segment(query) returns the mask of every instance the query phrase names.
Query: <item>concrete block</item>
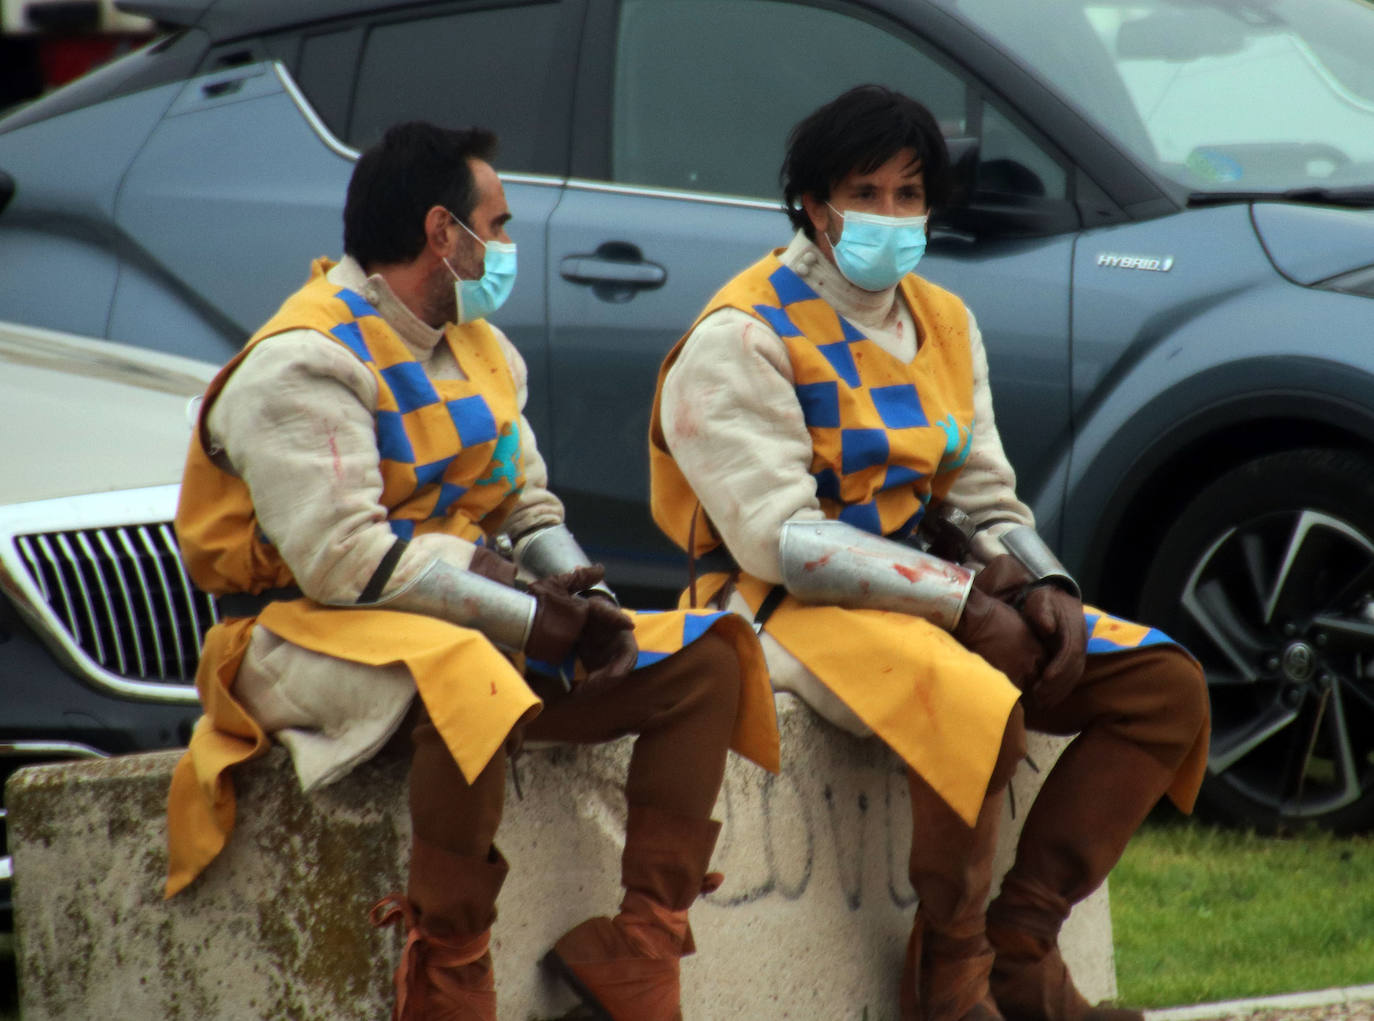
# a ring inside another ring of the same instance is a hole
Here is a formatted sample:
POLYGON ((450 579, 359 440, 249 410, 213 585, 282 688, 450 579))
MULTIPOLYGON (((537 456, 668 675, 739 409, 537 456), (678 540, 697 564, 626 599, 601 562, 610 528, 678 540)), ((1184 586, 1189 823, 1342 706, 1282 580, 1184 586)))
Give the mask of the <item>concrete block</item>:
MULTIPOLYGON (((8 784, 9 834, 14 856, 22 1016, 28 1021, 100 1019, 374 1021, 389 1015, 400 935, 367 927, 366 910, 383 895, 402 886, 409 835, 403 754, 389 752, 312 797, 301 794, 283 749, 239 773, 239 825, 226 852, 193 887, 168 903, 159 895, 165 866, 164 799, 176 752, 56 765, 21 771, 8 784)), ((901 764, 881 744, 839 733, 789 696, 779 696, 785 771, 776 778, 739 759, 731 762, 716 814, 725 824, 713 866, 726 874, 726 885, 693 909, 699 954, 684 961, 684 1014, 690 1019, 896 1019, 898 973, 915 901, 904 866, 912 825, 901 764)), ((535 964, 555 938, 584 916, 615 912, 624 809, 620 786, 630 751, 627 740, 596 747, 529 750, 518 762, 520 796, 511 787, 499 843, 512 864, 493 937, 502 1020, 562 1018, 575 1002, 535 964)), ((1094 1000, 1116 994, 1106 888, 1079 907, 1064 930, 1064 953, 1084 993, 1094 1000)), ((1023 766, 1012 785, 1021 816, 1063 743, 1036 736, 1030 750, 1039 771, 1023 766)), ((999 867, 1005 870, 1020 819, 1006 818, 999 867)))

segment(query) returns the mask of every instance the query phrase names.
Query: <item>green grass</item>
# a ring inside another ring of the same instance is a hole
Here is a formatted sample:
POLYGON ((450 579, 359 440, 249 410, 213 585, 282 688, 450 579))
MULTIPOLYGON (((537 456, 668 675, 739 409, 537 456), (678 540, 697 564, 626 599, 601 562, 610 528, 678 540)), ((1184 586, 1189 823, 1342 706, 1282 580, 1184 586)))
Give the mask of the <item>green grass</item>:
POLYGON ((1374 983, 1374 837, 1336 838, 1317 833, 1279 839, 1217 829, 1189 822, 1150 823, 1137 834, 1109 880, 1120 1001, 1140 1007, 1162 1007, 1374 983))

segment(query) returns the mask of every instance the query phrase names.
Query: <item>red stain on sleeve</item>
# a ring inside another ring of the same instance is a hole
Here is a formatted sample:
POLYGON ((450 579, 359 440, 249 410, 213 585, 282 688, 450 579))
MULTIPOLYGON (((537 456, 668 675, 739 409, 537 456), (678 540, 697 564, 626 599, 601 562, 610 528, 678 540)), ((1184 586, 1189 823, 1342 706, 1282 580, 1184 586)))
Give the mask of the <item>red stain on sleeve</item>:
POLYGON ((920 579, 921 571, 902 564, 894 564, 893 569, 908 581, 914 584, 920 579))
POLYGON ((342 482, 344 474, 342 468, 341 457, 334 434, 332 432, 329 436, 329 445, 331 450, 333 470, 336 481, 342 482))
POLYGON ((833 554, 827 554, 816 560, 807 562, 803 566, 804 571, 813 571, 823 567, 829 562, 833 554))
POLYGON ((687 439, 696 436, 698 432, 698 424, 693 407, 689 402, 684 401, 678 405, 674 412, 673 431, 676 436, 683 439, 687 439))

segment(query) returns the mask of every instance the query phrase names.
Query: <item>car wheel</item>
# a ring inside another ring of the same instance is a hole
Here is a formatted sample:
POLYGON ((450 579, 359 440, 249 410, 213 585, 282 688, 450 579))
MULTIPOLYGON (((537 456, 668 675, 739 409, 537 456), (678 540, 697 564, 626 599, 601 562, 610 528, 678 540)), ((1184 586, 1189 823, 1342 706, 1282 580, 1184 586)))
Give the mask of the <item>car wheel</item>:
POLYGON ((1140 606, 1141 619, 1159 626, 1188 647, 1206 669, 1213 717, 1209 767, 1199 799, 1199 812, 1214 820, 1274 833, 1313 824, 1339 833, 1374 828, 1374 458, 1349 451, 1319 449, 1281 452, 1250 461, 1203 489, 1167 530, 1145 579, 1140 606))

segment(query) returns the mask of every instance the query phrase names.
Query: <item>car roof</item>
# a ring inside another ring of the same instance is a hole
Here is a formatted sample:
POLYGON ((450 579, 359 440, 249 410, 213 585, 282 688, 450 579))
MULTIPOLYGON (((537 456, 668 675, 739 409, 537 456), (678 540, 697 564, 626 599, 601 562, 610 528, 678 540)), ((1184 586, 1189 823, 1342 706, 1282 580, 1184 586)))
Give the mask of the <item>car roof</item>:
POLYGON ((271 31, 332 18, 396 7, 426 5, 416 0, 293 0, 289 4, 276 0, 116 0, 115 7, 124 12, 150 18, 165 26, 181 28, 195 26, 206 32, 212 43, 254 33, 271 31))

